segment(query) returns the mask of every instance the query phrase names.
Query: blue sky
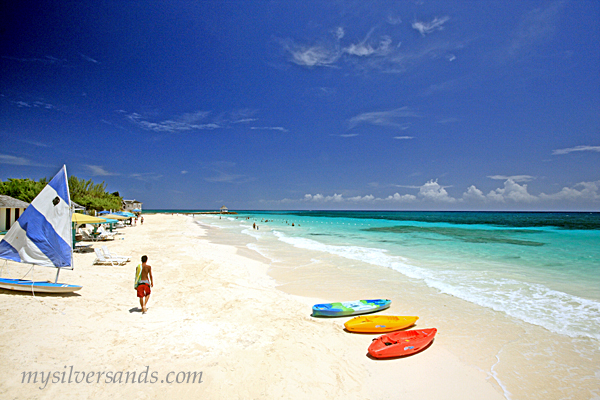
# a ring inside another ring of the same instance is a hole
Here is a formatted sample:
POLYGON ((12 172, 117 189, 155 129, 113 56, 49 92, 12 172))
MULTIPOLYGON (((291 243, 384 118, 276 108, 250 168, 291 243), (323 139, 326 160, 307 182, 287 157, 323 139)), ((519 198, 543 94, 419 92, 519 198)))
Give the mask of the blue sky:
POLYGON ((160 1, 41 1, 2 2, 0 15, 0 179, 50 177, 65 163, 69 174, 107 184, 107 190, 144 202, 144 208, 216 209, 224 204, 233 209, 525 210, 598 210, 600 203, 600 2, 591 0, 561 1, 160 1))

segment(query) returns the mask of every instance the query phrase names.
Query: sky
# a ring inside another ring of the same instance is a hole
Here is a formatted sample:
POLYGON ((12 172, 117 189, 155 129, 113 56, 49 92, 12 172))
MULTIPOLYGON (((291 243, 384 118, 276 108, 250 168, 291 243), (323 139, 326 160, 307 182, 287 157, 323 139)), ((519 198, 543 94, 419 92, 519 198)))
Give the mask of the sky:
POLYGON ((231 1, 215 0, 193 1, 24 1, 0 2, 0 179, 51 177, 66 163, 68 174, 106 184, 107 190, 144 203, 144 209, 217 209, 224 204, 231 209, 298 210, 509 210, 599 211, 600 205, 600 2, 594 0, 536 1, 334 1, 231 1))

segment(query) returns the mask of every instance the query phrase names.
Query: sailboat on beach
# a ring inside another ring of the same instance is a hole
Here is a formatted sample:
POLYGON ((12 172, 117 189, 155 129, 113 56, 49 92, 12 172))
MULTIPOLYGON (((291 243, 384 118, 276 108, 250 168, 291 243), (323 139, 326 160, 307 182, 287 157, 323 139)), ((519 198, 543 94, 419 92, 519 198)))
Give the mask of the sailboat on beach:
POLYGON ((57 268, 55 282, 0 278, 0 288, 21 291, 34 291, 48 293, 68 293, 81 289, 81 286, 58 283, 58 276, 62 268, 73 269, 72 245, 73 241, 71 221, 72 215, 67 177, 66 166, 63 167, 35 198, 11 228, 0 242, 0 259, 7 260, 35 265, 57 268))

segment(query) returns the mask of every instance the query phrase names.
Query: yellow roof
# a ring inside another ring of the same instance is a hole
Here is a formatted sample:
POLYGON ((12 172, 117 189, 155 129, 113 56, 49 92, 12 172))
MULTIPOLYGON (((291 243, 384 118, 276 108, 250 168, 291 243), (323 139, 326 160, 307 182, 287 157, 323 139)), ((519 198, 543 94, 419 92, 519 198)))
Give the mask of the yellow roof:
POLYGON ((130 218, 124 216, 112 214, 104 214, 106 215, 102 215, 102 217, 107 218, 119 220, 127 220, 130 218))
POLYGON ((74 222, 78 224, 97 223, 106 223, 106 220, 102 218, 98 218, 93 216, 86 215, 78 213, 73 213, 72 216, 72 222, 74 222))

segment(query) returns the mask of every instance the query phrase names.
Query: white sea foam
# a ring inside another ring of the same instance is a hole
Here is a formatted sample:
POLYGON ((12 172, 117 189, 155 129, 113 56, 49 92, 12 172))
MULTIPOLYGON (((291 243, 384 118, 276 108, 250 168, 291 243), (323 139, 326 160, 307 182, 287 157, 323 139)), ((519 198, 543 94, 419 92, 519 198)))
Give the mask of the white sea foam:
POLYGON ((277 259, 271 255, 268 251, 261 247, 253 243, 249 243, 245 246, 249 249, 254 251, 258 253, 262 256, 268 259, 272 262, 277 262, 281 261, 277 259))
POLYGON ((386 250, 359 246, 341 246, 325 244, 311 239, 289 236, 277 231, 272 231, 278 239, 295 247, 332 254, 349 259, 389 268, 412 278, 420 280, 443 293, 498 311, 532 324, 538 325, 557 333, 573 337, 582 336, 600 340, 600 302, 582 298, 551 289, 543 285, 492 276, 489 271, 485 276, 475 271, 436 270, 410 264, 408 260, 402 257, 389 255, 386 250))

